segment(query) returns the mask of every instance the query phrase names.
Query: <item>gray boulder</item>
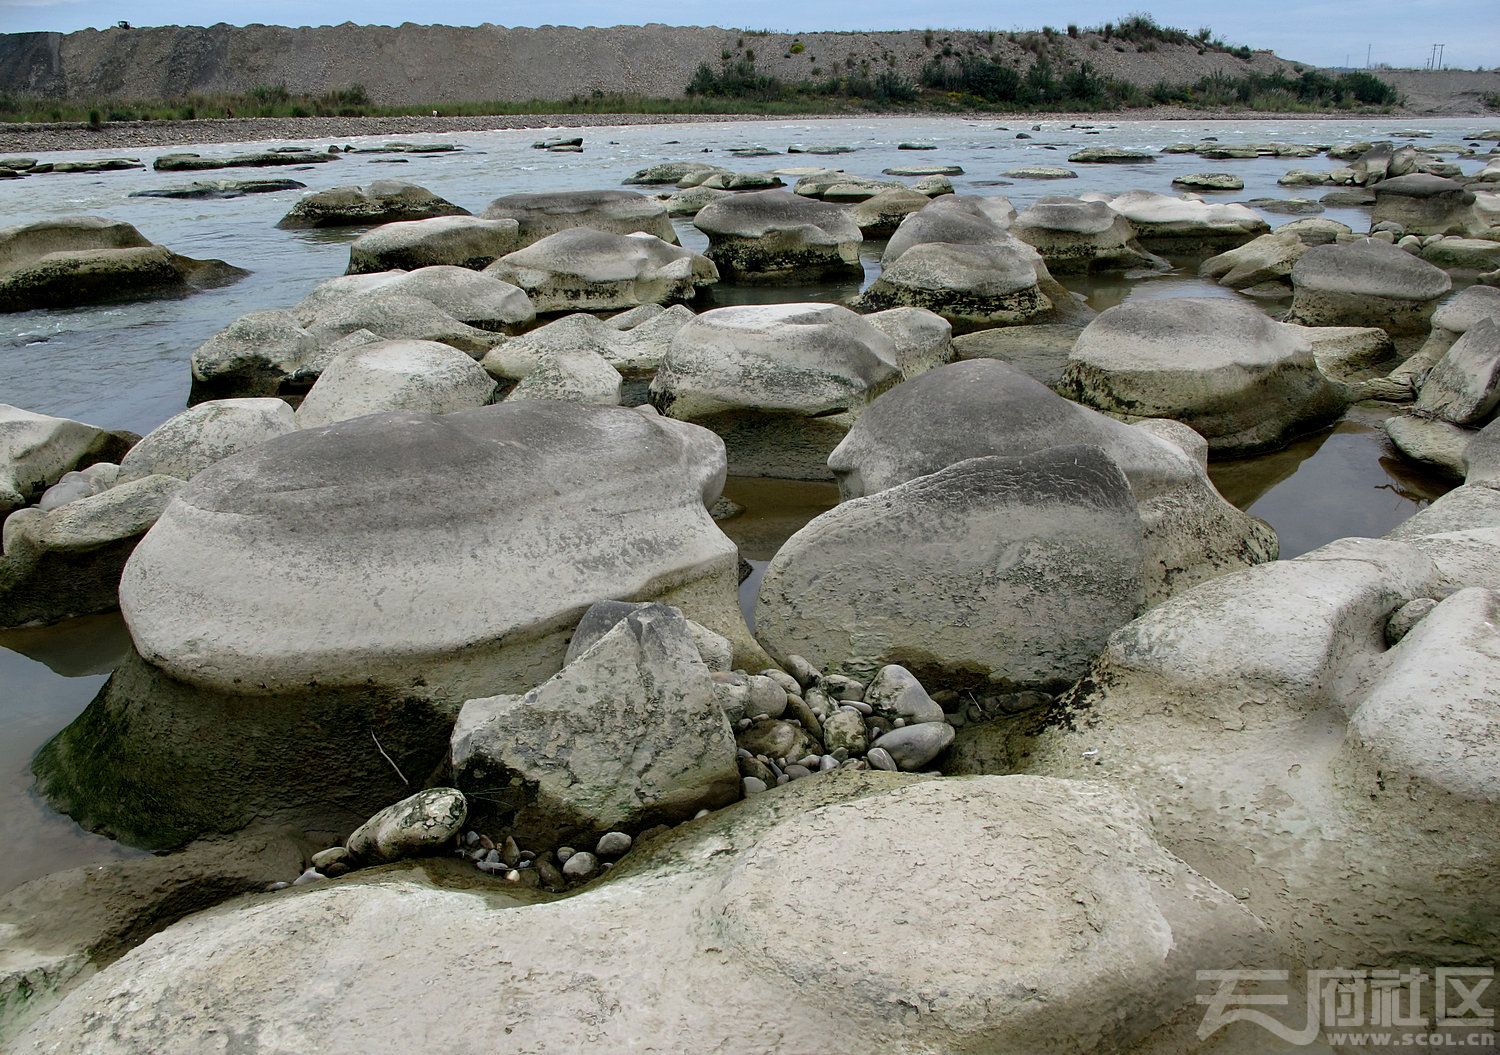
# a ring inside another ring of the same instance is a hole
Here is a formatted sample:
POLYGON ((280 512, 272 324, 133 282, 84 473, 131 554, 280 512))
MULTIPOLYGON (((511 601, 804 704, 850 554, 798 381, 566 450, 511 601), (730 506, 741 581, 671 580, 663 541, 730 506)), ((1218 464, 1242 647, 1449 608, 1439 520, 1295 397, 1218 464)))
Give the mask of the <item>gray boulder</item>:
POLYGON ((1476 434, 1474 430, 1442 420, 1406 414, 1398 414, 1384 420, 1383 427, 1392 444, 1406 457, 1452 478, 1463 478, 1466 472, 1466 453, 1476 434))
POLYGON ((1209 258, 1199 266, 1200 275, 1230 289, 1243 290, 1269 283, 1285 284, 1287 294, 1291 293, 1290 276, 1295 264, 1309 248, 1296 234, 1278 231, 1260 236, 1242 245, 1209 258))
POLYGON ((678 191, 662 199, 662 204, 669 217, 683 216, 690 217, 696 216, 705 206, 716 200, 732 196, 730 192, 700 186, 696 186, 678 191))
POLYGON ((506 342, 488 353, 482 363, 484 371, 510 385, 505 399, 550 399, 618 406, 621 400, 622 374, 601 354, 613 339, 623 336, 590 314, 570 315, 506 342))
POLYGON ((1034 253, 1015 238, 985 244, 922 243, 905 250, 894 264, 886 263, 878 279, 858 297, 857 305, 863 310, 880 310, 897 307, 913 307, 931 310, 962 330, 1021 324, 1050 312, 1055 303, 1039 288, 1034 253))
POLYGON ((822 303, 724 307, 701 314, 680 328, 650 387, 650 400, 663 414, 709 427, 725 440, 732 473, 743 475, 827 479, 826 459, 865 406, 902 376, 895 341, 876 324, 841 306, 822 303))
POLYGON ((723 806, 739 797, 740 780, 733 733, 717 702, 709 670, 701 660, 686 620, 673 608, 653 604, 631 612, 552 679, 525 694, 466 701, 454 729, 451 755, 460 786, 481 789, 496 800, 507 830, 523 844, 559 845, 613 830, 636 832, 657 823, 679 823, 702 809, 723 806))
POLYGON ((720 169, 716 166, 700 162, 667 162, 646 167, 636 172, 622 182, 628 185, 674 184, 688 175, 694 173, 712 174, 720 169))
POLYGON ((693 299, 702 289, 718 281, 720 273, 708 258, 648 234, 613 234, 586 227, 574 227, 547 236, 494 262, 483 273, 524 289, 539 312, 586 311, 615 311, 649 303, 661 304, 693 299))
POLYGON ((297 422, 291 407, 279 398, 243 398, 207 401, 181 412, 147 435, 121 459, 117 481, 122 483, 155 475, 165 475, 187 480, 225 458, 296 430, 297 422))
POLYGON ((560 669, 571 630, 590 605, 601 599, 665 600, 734 642, 736 662, 756 670, 770 664, 746 631, 737 603, 738 555, 707 512, 726 472, 722 444, 704 429, 631 410, 529 400, 443 415, 403 413, 366 416, 277 438, 199 473, 135 550, 121 583, 121 607, 136 647, 88 710, 45 748, 35 767, 45 793, 83 823, 151 847, 171 846, 199 833, 236 830, 253 818, 282 818, 316 832, 357 822, 402 790, 396 770, 419 780, 445 755, 453 716, 464 699, 537 686, 560 669))
POLYGON ((849 207, 849 214, 866 238, 890 237, 906 217, 929 205, 930 200, 927 195, 903 188, 892 188, 878 193, 863 201, 849 207))
POLYGON ((1298 328, 1273 321, 1252 305, 1220 299, 1162 298, 1133 300, 1103 312, 1079 335, 1058 391, 1080 403, 1127 419, 1168 418, 1185 423, 1205 438, 1213 452, 1232 456, 1273 449, 1340 416, 1348 400, 1344 392, 1319 372, 1310 343, 1298 328))
POLYGON ((1423 382, 1413 411, 1417 414, 1440 419, 1456 425, 1477 428, 1483 425, 1500 405, 1500 323, 1487 317, 1475 323, 1448 350, 1432 369, 1423 382))
POLYGON ((519 226, 518 247, 522 248, 550 235, 577 227, 587 227, 600 232, 624 235, 641 232, 675 245, 678 241, 674 228, 660 203, 638 192, 599 190, 513 194, 494 199, 483 213, 484 218, 494 220, 514 219, 519 226))
POLYGON ((495 382, 472 357, 446 345, 425 341, 376 341, 336 357, 321 374, 295 412, 297 427, 316 427, 368 414, 396 411, 447 413, 486 405, 495 391, 495 382))
POLYGON ((707 254, 728 281, 798 281, 806 278, 864 273, 858 256, 863 238, 858 226, 845 209, 781 190, 770 190, 740 194, 711 202, 696 214, 692 223, 710 239, 707 254))
POLYGON ((1295 292, 1289 320, 1315 326, 1363 325, 1378 326, 1393 334, 1425 329, 1438 299, 1451 290, 1451 279, 1439 269, 1388 243, 1366 239, 1347 244, 1324 245, 1310 248, 1295 264, 1290 275, 1295 292))
POLYGON ((873 495, 966 460, 994 456, 1019 459, 1058 445, 1090 445, 1107 451, 1128 479, 1141 517, 1147 557, 1144 568, 1148 599, 1153 603, 1194 583, 1276 557, 1277 539, 1269 527, 1237 510, 1219 495, 1205 473, 1206 443, 1189 429, 1176 423, 1145 422, 1132 427, 1061 397, 1012 366, 995 360, 980 359, 941 367, 898 386, 870 405, 828 461, 845 499, 873 495))
POLYGON ((468 215, 468 211, 417 185, 393 180, 379 180, 365 186, 340 186, 306 195, 295 204, 276 226, 283 228, 323 228, 424 220, 435 217, 468 215))
POLYGON ((1033 204, 1019 214, 1010 229, 1015 236, 1035 248, 1054 272, 1101 270, 1121 270, 1146 266, 1166 266, 1159 259, 1144 251, 1135 241, 1135 231, 1130 222, 1103 202, 1066 198, 1047 197, 1033 204))
POLYGON ((1124 216, 1136 230, 1139 242, 1149 250, 1182 253, 1220 250, 1242 244, 1270 230, 1269 225, 1251 209, 1241 204, 1214 203, 1145 191, 1131 191, 1108 200, 1109 207, 1124 216))
POLYGON ((850 499, 797 531, 773 557, 760 585, 756 633, 773 655, 803 655, 816 667, 900 663, 930 685, 980 680, 1012 687, 1061 686, 1079 677, 1112 631, 1138 615, 1146 600, 1142 522, 1130 484, 1113 459, 1097 446, 1054 447, 1018 458, 984 457, 966 460, 864 498, 850 499))
POLYGON ((988 245, 1005 243, 1007 230, 1017 215, 1010 202, 1003 197, 985 198, 962 196, 946 196, 932 202, 903 220, 888 242, 882 257, 882 267, 888 268, 895 264, 905 252, 917 245, 928 243, 944 243, 960 245, 988 245))
POLYGON ((1372 225, 1387 222, 1397 223, 1409 234, 1465 234, 1476 196, 1456 181, 1425 173, 1415 172, 1378 182, 1374 189, 1375 201, 1371 217, 1372 225))
POLYGON ((114 610, 118 604, 118 584, 126 560, 184 482, 177 478, 157 475, 129 482, 46 511, 36 508, 19 510, 5 520, 3 554, 0 558, 0 627, 51 623, 76 616, 114 610))
POLYGON ((455 215, 385 224, 358 237, 351 245, 347 273, 352 275, 400 270, 412 271, 433 265, 451 265, 479 271, 519 246, 519 224, 513 219, 492 220, 465 215, 455 215))
POLYGON ((200 260, 184 257, 148 240, 130 224, 98 217, 76 215, 0 229, 0 313, 181 296, 238 281, 249 272, 216 259, 200 260))
MULTIPOLYGON (((565 658, 565 666, 589 650, 612 629, 632 613, 648 607, 659 606, 656 602, 628 602, 612 601, 599 601, 591 606, 577 625, 570 640, 565 658)), ((732 647, 726 638, 689 619, 687 625, 701 659, 711 672, 728 671, 732 665, 732 647)))
POLYGON ((23 506, 38 500, 48 488, 60 481, 65 474, 104 461, 118 461, 138 438, 131 434, 109 431, 68 419, 33 413, 7 404, 0 404, 0 518, 23 506))

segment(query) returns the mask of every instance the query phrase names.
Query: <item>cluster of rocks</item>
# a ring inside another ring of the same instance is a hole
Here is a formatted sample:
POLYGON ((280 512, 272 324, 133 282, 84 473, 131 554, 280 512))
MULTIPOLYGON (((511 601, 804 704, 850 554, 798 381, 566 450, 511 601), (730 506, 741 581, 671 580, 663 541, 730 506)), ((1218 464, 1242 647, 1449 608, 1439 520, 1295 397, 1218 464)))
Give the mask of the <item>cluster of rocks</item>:
POLYGON ((58 174, 89 173, 141 169, 145 166, 139 159, 122 157, 97 159, 82 161, 42 162, 33 157, 0 157, 0 179, 13 179, 27 176, 54 173, 58 174))
POLYGON ((279 147, 265 151, 225 156, 208 157, 193 153, 166 153, 154 160, 152 167, 157 171, 198 171, 229 168, 295 166, 320 164, 338 160, 341 153, 337 147, 331 147, 326 151, 317 151, 304 147, 279 147))

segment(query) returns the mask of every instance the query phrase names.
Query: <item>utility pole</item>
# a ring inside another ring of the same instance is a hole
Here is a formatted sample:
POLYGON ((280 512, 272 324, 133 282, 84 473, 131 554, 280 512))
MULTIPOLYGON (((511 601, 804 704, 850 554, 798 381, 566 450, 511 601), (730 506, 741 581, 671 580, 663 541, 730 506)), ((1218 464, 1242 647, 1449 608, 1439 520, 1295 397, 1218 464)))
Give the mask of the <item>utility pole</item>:
POLYGON ((1372 44, 1367 44, 1367 53, 1366 67, 1367 71, 1371 66, 1372 44))
POLYGON ((1443 67, 1443 52, 1446 45, 1442 43, 1436 45, 1438 50, 1437 57, 1437 67, 1440 71, 1443 67))

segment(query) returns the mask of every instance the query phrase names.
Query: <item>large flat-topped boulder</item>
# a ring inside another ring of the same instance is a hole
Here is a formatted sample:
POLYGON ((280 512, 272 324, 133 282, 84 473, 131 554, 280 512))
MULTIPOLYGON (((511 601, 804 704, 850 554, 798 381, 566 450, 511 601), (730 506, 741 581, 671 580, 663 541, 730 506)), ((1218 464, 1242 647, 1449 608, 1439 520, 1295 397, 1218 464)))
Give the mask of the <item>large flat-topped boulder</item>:
POLYGON ((1015 236, 1038 250, 1051 271, 1117 270, 1160 264, 1157 258, 1145 252, 1135 241, 1135 231, 1130 222, 1103 202, 1060 197, 1047 197, 1033 204, 1019 214, 1010 229, 1015 236))
POLYGON ((1109 199, 1110 207, 1125 217, 1133 226, 1142 245, 1154 251, 1191 252, 1234 247, 1269 231, 1269 225, 1251 209, 1241 204, 1215 203, 1138 190, 1109 199))
POLYGON ((1146 603, 1145 558, 1141 519, 1129 481, 1101 447, 1053 447, 1017 458, 983 457, 963 461, 867 497, 852 499, 810 521, 776 552, 762 580, 757 610, 757 636, 775 656, 802 655, 818 669, 852 662, 861 668, 900 663, 918 675, 924 684, 958 685, 989 682, 1009 689, 1058 688, 1081 676, 1110 633, 1135 617, 1146 603))
POLYGON ((881 310, 898 307, 913 307, 931 310, 962 330, 1021 324, 1051 311, 1055 303, 1039 287, 1035 251, 1017 239, 1006 236, 1000 241, 977 244, 926 242, 909 247, 894 264, 886 263, 878 279, 858 297, 858 306, 865 310, 881 310))
POLYGON ((354 274, 416 269, 436 265, 453 265, 480 271, 495 260, 518 247, 520 225, 513 219, 494 220, 464 215, 454 215, 385 224, 363 234, 351 244, 347 273, 354 274))
POLYGON ((692 223, 709 238, 708 257, 716 263, 729 281, 792 281, 804 278, 864 273, 858 254, 863 240, 860 228, 843 207, 818 202, 780 189, 732 195, 709 203, 696 214, 692 223))
POLYGON ((221 260, 193 260, 150 242, 131 224, 99 217, 77 215, 0 229, 0 313, 178 296, 235 282, 249 273, 221 260))
POLYGON ((680 327, 650 387, 651 400, 664 414, 710 427, 725 439, 733 473, 747 475, 827 478, 826 458, 865 405, 901 378, 896 341, 877 325, 844 307, 825 303, 727 307, 706 312, 680 327))
POLYGON ((423 220, 434 217, 468 215, 468 211, 415 184, 393 180, 379 180, 365 186, 341 186, 304 195, 276 225, 283 228, 320 228, 423 220))
POLYGON ((673 244, 679 240, 661 203, 642 194, 630 191, 591 190, 580 191, 525 193, 503 196, 492 201, 483 214, 484 218, 494 220, 514 219, 519 226, 518 245, 523 247, 550 235, 575 227, 588 227, 598 231, 618 234, 647 233, 673 244))
POLYGON ((617 234, 576 226, 548 236, 503 257, 485 269, 484 273, 526 290, 538 312, 609 311, 689 300, 720 278, 712 260, 650 234, 617 234))
POLYGON ((1193 427, 1219 454, 1242 455, 1282 446, 1292 438, 1334 420, 1347 404, 1347 395, 1318 370, 1311 343, 1299 328, 1273 321, 1252 305, 1223 299, 1163 298, 1130 301, 1101 313, 1079 335, 1058 391, 1088 406, 1125 418, 1171 418, 1193 427))
POLYGON ((723 445, 708 431, 636 410, 534 400, 447 414, 381 413, 296 432, 256 447, 195 476, 133 553, 120 586, 121 608, 136 648, 86 711, 44 749, 34 765, 44 793, 83 824, 157 850, 209 833, 235 831, 256 819, 338 834, 411 791, 396 773, 430 773, 446 754, 452 721, 464 699, 529 690, 561 669, 570 635, 583 613, 599 600, 664 600, 733 641, 736 664, 763 670, 769 660, 750 638, 737 604, 737 548, 717 528, 705 504, 718 496, 725 472, 723 445))
POLYGON ((1379 326, 1394 334, 1425 329, 1438 299, 1451 290, 1452 282, 1442 270, 1388 243, 1368 238, 1351 243, 1317 246, 1303 254, 1291 271, 1294 296, 1290 319, 1310 326, 1359 325, 1379 326))
POLYGON ((1466 233, 1476 195, 1454 180, 1421 172, 1414 173, 1380 181, 1374 189, 1375 202, 1371 217, 1371 225, 1387 222, 1398 223, 1407 234, 1461 234, 1466 233))
POLYGON ((1276 557, 1277 539, 1267 525, 1238 511, 1218 494, 1205 473, 1206 446, 1202 438, 1179 424, 1157 421, 1131 426, 1066 399, 1008 364, 986 358, 936 368, 896 387, 872 403, 828 460, 845 498, 873 495, 969 459, 998 456, 1014 458, 1034 454, 1058 445, 1090 445, 1106 450, 1128 479, 1143 523, 1148 600, 1154 602, 1207 578, 1276 557))
POLYGON ((915 246, 926 243, 946 243, 964 245, 984 245, 1004 242, 1007 230, 1017 214, 1007 198, 982 198, 956 195, 940 197, 904 219, 890 238, 882 255, 882 266, 888 268, 895 264, 906 251, 915 246))
POLYGON ((551 904, 527 904, 498 890, 444 888, 412 869, 330 882, 201 914, 174 926, 86 981, 17 1040, 16 1055, 182 1055, 202 1052, 230 1032, 253 1048, 311 1051, 331 1037, 345 1038, 370 1055, 403 1055, 418 1049, 479 1052, 504 1028, 506 1046, 543 1055, 617 1051, 649 1036, 660 1055, 747 1055, 808 1050, 807 1037, 826 1055, 887 1051, 1032 1051, 1041 1035, 1070 1053, 1094 1050, 1104 1021, 1113 1047, 1131 1052, 1164 1042, 1187 1051, 1202 1015, 1195 972, 1206 962, 1235 965, 1269 962, 1268 936, 1248 909, 1156 844, 1148 817, 1127 799, 1090 783, 1001 777, 941 781, 873 772, 840 773, 781 788, 634 850, 597 886, 551 904), (507 994, 500 1015, 478 992, 507 994), (339 979, 337 998, 324 995, 331 970, 339 979), (828 956, 829 933, 841 934, 838 956, 828 956), (919 998, 922 1012, 892 1010, 919 998))

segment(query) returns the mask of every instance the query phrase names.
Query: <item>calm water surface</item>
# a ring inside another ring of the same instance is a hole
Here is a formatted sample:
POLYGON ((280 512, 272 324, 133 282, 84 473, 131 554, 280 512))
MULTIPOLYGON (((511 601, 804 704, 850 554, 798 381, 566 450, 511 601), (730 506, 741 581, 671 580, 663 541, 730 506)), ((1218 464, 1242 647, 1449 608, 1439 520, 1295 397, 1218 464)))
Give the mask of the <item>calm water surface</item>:
MULTIPOLYGON (((1020 208, 1045 195, 1144 188, 1166 192, 1174 175, 1229 170, 1245 180, 1243 192, 1209 195, 1217 201, 1320 196, 1325 189, 1279 188, 1274 181, 1290 168, 1332 168, 1327 158, 1206 161, 1192 155, 1160 155, 1153 164, 1068 166, 1067 155, 1085 145, 1113 145, 1149 149, 1211 136, 1226 144, 1277 141, 1323 144, 1388 137, 1391 121, 1122 122, 1085 127, 1050 121, 1034 133, 1028 120, 864 118, 584 129, 587 153, 555 155, 529 148, 544 132, 525 130, 423 137, 462 143, 465 151, 388 164, 360 154, 304 169, 157 173, 153 170, 35 177, 0 183, 0 213, 6 225, 77 213, 104 215, 133 223, 148 237, 190 257, 220 257, 253 272, 237 285, 177 301, 0 316, 0 402, 144 433, 183 408, 189 388, 188 361, 194 347, 245 312, 291 306, 319 282, 343 273, 354 231, 280 231, 274 225, 302 192, 294 191, 218 201, 130 198, 130 192, 217 178, 291 177, 314 190, 387 178, 414 181, 476 213, 501 194, 556 189, 609 188, 643 165, 674 159, 704 160, 742 171, 826 164, 871 177, 894 165, 961 164, 967 172, 952 179, 959 193, 1005 194, 1020 208), (758 144, 782 151, 791 145, 843 144, 858 149, 842 156, 791 155, 736 160, 727 149, 758 144), (1005 169, 1034 164, 1066 165, 1080 174, 1070 181, 1004 181, 1005 169), (933 142, 934 152, 898 151, 903 141, 933 142)), ((31 793, 28 766, 34 751, 82 710, 129 643, 118 617, 96 617, 43 631, 0 632, 0 846, 0 892, 49 871, 131 853, 53 813, 31 793)), ((1398 461, 1382 438, 1379 415, 1356 410, 1346 421, 1268 456, 1214 465, 1212 477, 1228 499, 1269 521, 1281 534, 1283 555, 1292 557, 1340 536, 1383 534, 1448 486, 1398 461)), ((732 479, 725 491, 747 511, 723 525, 756 571, 741 589, 748 608, 765 564, 786 537, 837 500, 832 485, 732 479)), ((1099 311, 1132 297, 1236 295, 1197 278, 1195 260, 1166 275, 1129 283, 1105 275, 1067 280, 1099 311)), ((858 283, 801 287, 719 287, 710 304, 803 300, 841 301, 858 291, 858 283)), ((1479 126, 1472 120, 1431 120, 1422 126, 1435 134, 1421 144, 1456 143, 1479 126)), ((1365 230, 1369 210, 1331 207, 1323 215, 1365 230)), ((203 154, 229 154, 288 141, 205 146, 203 154)), ((685 220, 676 225, 684 245, 701 250, 707 241, 685 220)), ((865 247, 866 284, 878 275, 880 244, 865 247)), ((146 162, 179 147, 133 153, 146 162)), ((81 151, 65 157, 108 156, 111 152, 81 151)), ((1294 218, 1266 213, 1272 227, 1294 218)), ((296 141, 322 149, 331 141, 296 141)), ((338 140, 364 146, 380 140, 338 140)))

